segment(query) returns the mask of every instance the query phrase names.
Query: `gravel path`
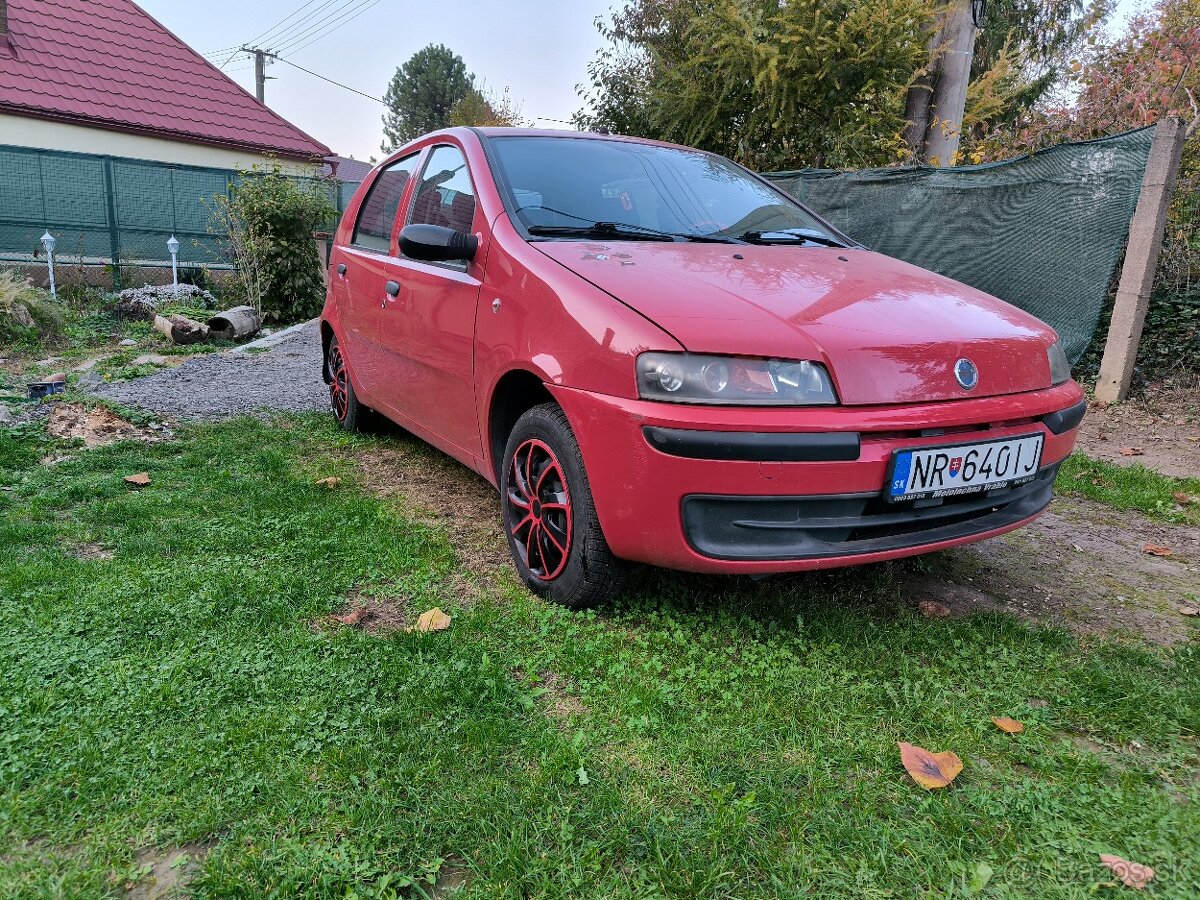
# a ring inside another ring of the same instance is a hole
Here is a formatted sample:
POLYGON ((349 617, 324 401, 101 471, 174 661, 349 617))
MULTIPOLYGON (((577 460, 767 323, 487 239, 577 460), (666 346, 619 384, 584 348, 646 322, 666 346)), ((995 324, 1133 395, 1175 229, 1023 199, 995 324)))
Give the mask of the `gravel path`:
POLYGON ((328 391, 321 378, 321 355, 319 329, 316 322, 309 322, 277 344, 261 352, 224 352, 194 357, 176 367, 125 382, 98 387, 94 392, 99 396, 121 403, 146 409, 162 415, 185 419, 222 419, 266 409, 300 412, 328 409, 328 391))

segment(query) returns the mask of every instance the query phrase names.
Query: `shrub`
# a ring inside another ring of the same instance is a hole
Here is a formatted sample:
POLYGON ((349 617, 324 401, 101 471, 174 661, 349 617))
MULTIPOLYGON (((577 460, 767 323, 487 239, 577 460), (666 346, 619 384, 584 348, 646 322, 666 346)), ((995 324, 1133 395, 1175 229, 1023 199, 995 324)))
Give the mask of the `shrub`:
POLYGON ((214 232, 225 237, 227 254, 236 265, 247 303, 261 312, 268 322, 291 322, 304 320, 319 314, 326 289, 315 249, 313 231, 334 221, 337 213, 320 183, 287 177, 276 164, 268 171, 257 169, 244 173, 229 196, 215 195, 213 199, 214 232))
POLYGON ((10 271, 0 271, 0 340, 7 344, 25 340, 48 340, 60 336, 65 326, 66 319, 64 307, 52 298, 49 292, 33 286, 31 282, 10 271))

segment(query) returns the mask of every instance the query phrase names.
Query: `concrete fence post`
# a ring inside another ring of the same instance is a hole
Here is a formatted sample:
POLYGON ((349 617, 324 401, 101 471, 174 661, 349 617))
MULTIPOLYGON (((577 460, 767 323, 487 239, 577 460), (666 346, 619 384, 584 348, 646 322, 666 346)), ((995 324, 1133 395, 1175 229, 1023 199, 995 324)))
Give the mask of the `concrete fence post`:
POLYGON ((328 269, 329 257, 329 242, 334 233, 321 231, 314 231, 313 236, 315 245, 315 249, 318 259, 320 268, 326 285, 329 283, 329 273, 328 269))
POLYGON ((1169 117, 1160 121, 1156 127, 1136 208, 1131 222, 1125 256, 1095 391, 1096 400, 1108 403, 1124 400, 1128 394, 1152 290, 1167 217, 1187 130, 1179 118, 1169 117))

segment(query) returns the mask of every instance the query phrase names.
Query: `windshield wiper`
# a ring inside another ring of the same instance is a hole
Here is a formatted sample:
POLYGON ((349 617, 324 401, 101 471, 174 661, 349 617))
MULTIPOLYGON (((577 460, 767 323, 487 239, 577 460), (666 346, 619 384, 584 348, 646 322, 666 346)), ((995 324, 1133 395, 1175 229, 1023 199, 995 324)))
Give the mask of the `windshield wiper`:
POLYGON ((741 243, 736 238, 668 232, 625 223, 609 222, 602 221, 584 225, 553 226, 549 225, 534 225, 527 228, 530 234, 541 236, 563 236, 598 237, 614 239, 641 240, 659 241, 665 238, 674 241, 681 241, 712 243, 741 243))
POLYGON ((831 247, 843 248, 848 245, 840 241, 809 229, 783 229, 760 231, 747 231, 740 236, 742 240, 750 243, 761 244, 803 242, 809 242, 831 247))

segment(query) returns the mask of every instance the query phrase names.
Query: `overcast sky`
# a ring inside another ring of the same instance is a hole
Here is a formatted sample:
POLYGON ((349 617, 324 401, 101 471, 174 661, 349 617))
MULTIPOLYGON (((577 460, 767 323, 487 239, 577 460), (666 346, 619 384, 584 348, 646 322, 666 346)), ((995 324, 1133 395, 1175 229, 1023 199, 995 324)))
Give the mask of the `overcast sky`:
MULTIPOLYGON (((276 50, 302 67, 376 97, 382 96, 395 69, 426 44, 443 43, 462 56, 469 70, 496 92, 509 85, 526 118, 569 119, 581 104, 574 87, 586 79, 586 67, 602 43, 593 20, 608 11, 611 0, 275 0, 207 0, 193 3, 176 0, 138 0, 141 6, 201 54, 252 42, 276 50)), ((268 68, 267 105, 341 154, 364 159, 380 153, 382 105, 321 81, 281 62, 268 68)), ((223 70, 253 93, 253 69, 244 53, 233 58, 223 70)), ((231 55, 228 49, 215 59, 218 66, 231 55)), ((570 127, 538 120, 539 127, 570 127)))
MULTIPOLYGON (((528 119, 543 127, 570 127, 545 120, 568 120, 581 104, 575 86, 586 80, 586 67, 603 43, 593 23, 598 15, 606 15, 614 0, 261 0, 207 0, 198 3, 175 0, 138 0, 144 8, 200 53, 224 52, 211 58, 248 90, 254 92, 253 67, 246 56, 225 49, 252 43, 280 54, 307 69, 375 97, 381 98, 395 69, 428 43, 443 43, 462 56, 470 70, 496 92, 508 86, 528 119)), ((363 159, 380 154, 382 108, 379 103, 334 86, 281 62, 269 66, 265 97, 269 106, 340 154, 363 159)), ((1116 20, 1121 21, 1139 4, 1139 0, 1118 0, 1116 20)))

